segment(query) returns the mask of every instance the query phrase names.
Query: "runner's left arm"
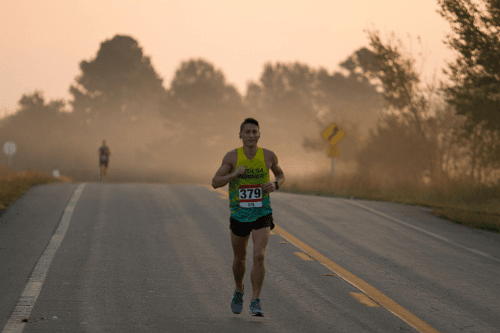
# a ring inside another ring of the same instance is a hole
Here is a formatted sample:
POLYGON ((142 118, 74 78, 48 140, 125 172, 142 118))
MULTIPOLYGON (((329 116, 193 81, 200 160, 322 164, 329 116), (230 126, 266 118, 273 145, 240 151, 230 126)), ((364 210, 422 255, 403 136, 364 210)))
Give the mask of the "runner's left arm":
MULTIPOLYGON (((280 165, 279 166, 277 155, 273 152, 272 162, 271 169, 275 177, 275 181, 277 181, 280 188, 282 184, 283 184, 285 180, 285 176, 283 171, 280 165)), ((263 189, 268 193, 274 192, 276 190, 276 186, 274 182, 270 182, 263 184, 263 189)))

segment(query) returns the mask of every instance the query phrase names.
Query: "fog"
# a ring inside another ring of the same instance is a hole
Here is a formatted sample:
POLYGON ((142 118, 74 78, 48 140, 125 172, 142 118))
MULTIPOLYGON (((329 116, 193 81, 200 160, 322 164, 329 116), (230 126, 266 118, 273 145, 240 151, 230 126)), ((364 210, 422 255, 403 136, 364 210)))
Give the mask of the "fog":
MULTIPOLYGON (((100 181, 98 149, 104 139, 111 150, 108 182, 176 183, 209 184, 226 152, 241 146, 238 134, 240 125, 246 117, 253 117, 259 121, 261 134, 259 146, 275 152, 286 176, 285 186, 308 188, 341 184, 365 188, 402 187, 418 189, 429 184, 446 184, 455 179, 486 183, 499 181, 499 169, 475 153, 498 141, 497 134, 481 131, 471 136, 462 130, 464 120, 438 96, 427 99, 422 108, 397 107, 382 93, 380 84, 374 83, 365 75, 372 67, 360 68, 363 64, 372 64, 373 54, 365 48, 356 51, 340 64, 344 72, 330 72, 301 63, 264 63, 258 82, 249 82, 243 96, 226 79, 222 69, 204 59, 188 59, 181 63, 167 89, 138 42, 130 36, 118 35, 102 43, 95 57, 80 62, 81 73, 69 87, 73 100, 44 100, 43 91, 36 91, 22 96, 16 113, 0 119, 0 142, 14 141, 18 151, 9 159, 2 153, 0 163, 18 171, 32 169, 50 173, 55 169, 76 181, 100 181), (347 134, 338 144, 339 156, 335 158, 335 180, 331 179, 331 159, 327 155, 329 145, 320 135, 332 122, 337 125, 347 134)), ((401 88, 393 85, 384 88, 391 90, 401 88)), ((396 90, 392 96, 402 96, 396 90)))
MULTIPOLYGON (((36 117, 25 110, 3 120, 1 137, 4 141, 15 141, 18 150, 11 158, 9 167, 17 171, 34 169, 49 173, 56 169, 60 170, 61 175, 70 177, 75 181, 99 181, 98 149, 104 139, 112 152, 109 164, 108 182, 182 183, 209 184, 227 152, 242 145, 238 135, 241 122, 248 116, 253 116, 260 122, 261 136, 258 146, 272 150, 276 153, 288 179, 323 171, 329 172, 330 162, 326 152, 328 146, 325 142, 322 151, 313 151, 303 146, 304 137, 313 137, 320 141, 321 127, 310 123, 308 128, 303 123, 255 116, 251 113, 240 112, 231 117, 222 118, 207 128, 197 124, 190 127, 189 124, 174 123, 162 117, 151 117, 138 120, 122 119, 116 122, 81 124, 74 124, 71 113, 64 113, 43 117, 36 117)), ((7 165, 9 160, 3 153, 0 158, 0 164, 7 165)), ((349 142, 349 132, 344 140, 349 142)), ((344 150, 344 155, 353 153, 344 150)), ((337 168, 343 167, 341 162, 337 168)))

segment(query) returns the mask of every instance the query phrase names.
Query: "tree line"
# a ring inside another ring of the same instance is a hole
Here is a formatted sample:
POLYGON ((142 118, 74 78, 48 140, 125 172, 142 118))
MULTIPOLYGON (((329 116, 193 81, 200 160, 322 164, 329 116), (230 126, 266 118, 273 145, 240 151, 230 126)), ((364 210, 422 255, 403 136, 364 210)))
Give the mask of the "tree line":
POLYGON ((445 42, 458 53, 445 70, 449 82, 425 84, 415 66, 415 58, 394 35, 384 40, 377 30, 368 31, 369 45, 353 52, 340 65, 341 71, 330 73, 323 68, 314 68, 302 63, 265 63, 258 81, 249 82, 243 95, 227 81, 223 72, 205 59, 190 59, 181 63, 167 89, 138 42, 131 36, 117 35, 103 42, 94 58, 80 62, 80 73, 69 87, 72 101, 46 101, 40 91, 21 96, 17 113, 0 120, 0 141, 16 141, 19 147, 15 167, 20 169, 37 168, 47 172, 57 167, 76 180, 89 180, 96 177, 97 148, 103 139, 107 139, 114 153, 110 168, 124 180, 155 181, 201 181, 218 167, 222 155, 237 144, 238 126, 245 117, 251 116, 260 120, 264 139, 283 155, 310 154, 309 159, 326 158, 327 146, 320 137, 321 130, 334 121, 348 134, 339 144, 341 153, 338 159, 355 170, 358 176, 374 186, 391 183, 438 184, 460 179, 474 184, 498 182, 500 166, 500 2, 496 0, 471 0, 451 1, 438 0, 441 15, 449 21, 453 31, 445 42))
POLYGON ((238 143, 239 124, 249 115, 260 120, 269 140, 282 144, 283 151, 289 151, 291 147, 302 147, 304 135, 314 136, 336 111, 345 118, 354 117, 376 121, 376 110, 382 106, 380 95, 370 83, 336 73, 330 74, 324 69, 315 69, 300 63, 266 63, 259 82, 249 82, 246 94, 242 96, 232 84, 228 83, 223 72, 205 59, 190 59, 181 63, 168 89, 164 89, 163 82, 152 65, 149 57, 145 56, 137 40, 130 36, 117 35, 101 43, 95 58, 80 62, 80 73, 69 88, 73 100, 66 102, 62 100, 46 101, 40 91, 21 96, 18 112, 0 121, 0 141, 16 141, 19 148, 14 166, 21 169, 36 168, 49 171, 57 167, 79 181, 95 177, 96 149, 105 138, 113 150, 110 178, 120 172, 122 179, 137 179, 138 173, 143 172, 155 179, 165 180, 165 169, 172 173, 169 182, 177 178, 187 179, 186 171, 191 175, 209 166, 213 169, 225 152, 238 143))

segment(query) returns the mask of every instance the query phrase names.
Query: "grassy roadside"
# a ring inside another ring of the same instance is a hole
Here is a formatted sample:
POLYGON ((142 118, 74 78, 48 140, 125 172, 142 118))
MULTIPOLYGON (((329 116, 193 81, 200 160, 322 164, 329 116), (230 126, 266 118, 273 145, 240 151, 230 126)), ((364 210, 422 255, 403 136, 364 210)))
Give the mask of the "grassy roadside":
POLYGON ((314 179, 292 183, 282 187, 280 190, 291 193, 325 196, 333 196, 347 198, 354 197, 358 199, 393 202, 432 208, 431 212, 438 217, 445 219, 454 223, 477 229, 500 233, 500 187, 473 187, 457 184, 449 185, 445 187, 418 189, 411 186, 398 186, 383 188, 368 188, 349 179, 345 179, 333 185, 327 178, 319 177, 314 179))
POLYGON ((12 204, 32 187, 36 185, 70 180, 63 177, 59 179, 54 178, 53 176, 39 171, 33 170, 18 172, 10 170, 4 166, 0 166, 0 216, 2 215, 6 208, 12 204))

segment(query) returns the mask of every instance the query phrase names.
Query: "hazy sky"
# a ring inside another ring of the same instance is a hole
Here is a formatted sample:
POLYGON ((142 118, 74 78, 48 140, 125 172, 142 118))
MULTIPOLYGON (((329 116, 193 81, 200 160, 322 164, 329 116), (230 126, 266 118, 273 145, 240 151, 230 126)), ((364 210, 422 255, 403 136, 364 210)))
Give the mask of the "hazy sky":
POLYGON ((376 28, 386 37, 393 30, 415 54, 422 51, 425 57, 424 72, 427 76, 444 67, 444 60, 452 54, 442 42, 450 29, 448 24, 437 12, 437 0, 258 0, 246 1, 224 0, 85 0, 18 0, 0 2, 0 115, 14 111, 22 94, 41 90, 47 99, 70 99, 69 86, 80 72, 79 63, 94 57, 103 41, 117 34, 130 35, 138 41, 145 54, 151 57, 153 66, 164 81, 164 85, 167 89, 181 61, 200 57, 212 63, 224 73, 228 82, 234 84, 243 95, 248 80, 259 80, 265 62, 302 62, 314 67, 324 67, 330 72, 338 69, 338 64, 360 47, 369 45, 365 29, 376 28), (415 42, 418 35, 422 38, 422 48, 415 42))

